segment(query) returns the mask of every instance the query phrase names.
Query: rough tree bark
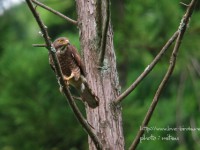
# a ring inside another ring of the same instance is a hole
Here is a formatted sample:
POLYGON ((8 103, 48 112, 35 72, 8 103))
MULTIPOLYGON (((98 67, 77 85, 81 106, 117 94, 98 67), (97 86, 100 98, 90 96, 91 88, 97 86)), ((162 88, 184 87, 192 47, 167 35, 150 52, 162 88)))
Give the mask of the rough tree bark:
MULTIPOLYGON (((107 34, 106 49, 104 61, 104 65, 102 66, 99 65, 98 59, 100 51, 100 46, 102 35, 103 25, 106 19, 106 10, 100 8, 105 8, 106 0, 98 1, 100 0, 93 0, 89 1, 83 0, 76 0, 77 5, 78 21, 78 25, 80 33, 80 37, 81 47, 83 55, 83 59, 85 66, 87 74, 87 79, 89 84, 100 100, 99 107, 95 108, 97 109, 86 108, 88 121, 94 129, 96 133, 103 145, 103 149, 122 150, 124 149, 124 139, 122 126, 121 107, 113 105, 112 102, 119 94, 119 85, 118 76, 116 68, 116 60, 113 43, 113 34, 110 20, 109 23, 107 34)), ((89 149, 91 150, 96 149, 91 139, 89 137, 89 149)))

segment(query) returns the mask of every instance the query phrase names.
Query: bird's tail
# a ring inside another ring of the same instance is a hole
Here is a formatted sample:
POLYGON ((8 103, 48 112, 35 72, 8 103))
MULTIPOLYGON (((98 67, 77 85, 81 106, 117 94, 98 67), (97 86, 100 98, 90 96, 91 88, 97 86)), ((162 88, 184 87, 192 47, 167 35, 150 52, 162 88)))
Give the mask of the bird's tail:
POLYGON ((81 97, 83 101, 87 102, 88 106, 92 108, 96 108, 99 104, 99 99, 98 98, 92 91, 89 87, 89 85, 85 82, 83 86, 85 86, 81 88, 81 97))

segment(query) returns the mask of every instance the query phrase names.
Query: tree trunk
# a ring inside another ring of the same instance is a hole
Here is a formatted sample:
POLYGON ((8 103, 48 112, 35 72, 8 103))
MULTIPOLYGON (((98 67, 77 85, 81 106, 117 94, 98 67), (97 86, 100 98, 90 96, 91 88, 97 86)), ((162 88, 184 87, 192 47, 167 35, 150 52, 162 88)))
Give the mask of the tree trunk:
MULTIPOLYGON (((81 47, 82 51, 83 59, 85 67, 87 74, 87 80, 90 86, 95 93, 100 99, 99 105, 96 109, 87 108, 87 119, 89 123, 94 128, 95 132, 103 145, 103 149, 116 150, 124 150, 124 139, 122 125, 121 107, 112 105, 112 101, 119 95, 120 88, 118 80, 118 76, 116 68, 116 59, 114 51, 113 40, 113 34, 111 26, 111 22, 109 20, 109 25, 107 35, 106 49, 104 61, 104 66, 102 67, 99 66, 98 60, 100 49, 100 45, 102 34, 102 25, 105 19, 106 10, 100 8, 105 8, 106 0, 76 0, 77 4, 77 9, 79 26, 81 47)), ((89 149, 92 150, 96 149, 91 139, 89 137, 89 149)))

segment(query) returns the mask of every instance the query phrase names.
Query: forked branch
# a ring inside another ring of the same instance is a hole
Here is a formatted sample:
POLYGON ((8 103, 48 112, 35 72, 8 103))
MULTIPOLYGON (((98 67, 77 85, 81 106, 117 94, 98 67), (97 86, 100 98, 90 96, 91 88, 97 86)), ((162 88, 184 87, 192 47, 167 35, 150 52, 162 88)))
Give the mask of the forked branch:
POLYGON ((57 77, 58 81, 62 87, 63 92, 69 103, 77 119, 82 126, 86 131, 93 141, 97 149, 100 150, 102 149, 102 145, 100 141, 93 131, 89 124, 88 124, 86 120, 81 113, 76 104, 69 90, 65 84, 65 83, 62 77, 62 73, 59 65, 58 60, 55 54, 55 49, 52 44, 46 28, 37 12, 36 12, 32 3, 31 4, 31 0, 26 0, 27 3, 40 28, 43 35, 44 41, 45 39, 46 47, 51 55, 52 55, 53 63, 54 61, 56 71, 57 73, 57 77))
MULTIPOLYGON (((161 94, 168 81, 172 74, 175 67, 176 61, 176 57, 178 53, 179 48, 185 32, 187 28, 190 18, 191 17, 195 7, 197 0, 192 0, 190 4, 188 6, 187 10, 180 23, 180 25, 178 29, 178 37, 177 37, 175 45, 170 58, 170 64, 166 73, 157 90, 152 102, 146 115, 144 119, 140 128, 143 129, 147 126, 156 107, 161 94)), ((140 140, 140 137, 144 134, 144 130, 139 130, 130 148, 130 150, 134 150, 136 149, 138 144, 140 140)))
POLYGON ((167 50, 172 44, 176 39, 178 35, 178 31, 173 34, 173 35, 167 42, 161 50, 154 59, 145 69, 141 75, 139 76, 138 77, 127 90, 125 90, 119 97, 118 96, 116 100, 114 100, 114 103, 117 104, 121 103, 125 98, 127 96, 140 84, 138 83, 141 83, 146 76, 152 71, 155 66, 159 61, 164 54, 167 50))

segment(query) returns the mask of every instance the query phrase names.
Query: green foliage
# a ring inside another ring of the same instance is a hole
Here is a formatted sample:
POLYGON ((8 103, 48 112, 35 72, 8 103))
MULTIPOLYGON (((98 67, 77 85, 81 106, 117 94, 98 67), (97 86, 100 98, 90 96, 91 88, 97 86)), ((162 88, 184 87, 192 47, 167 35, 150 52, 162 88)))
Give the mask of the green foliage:
MULTIPOLYGON (((33 48, 30 44, 37 43, 43 43, 43 40, 38 33, 39 29, 25 3, 8 11, 2 16, 0 16, 1 21, 0 28, 0 105, 0 149, 7 150, 21 150, 50 149, 54 150, 71 149, 87 149, 87 136, 77 122, 67 103, 63 97, 59 92, 57 83, 54 74, 48 64, 48 54, 46 48, 33 48)), ((182 16, 185 11, 185 6, 180 5, 178 0, 170 1, 163 0, 159 1, 153 0, 143 1, 113 0, 112 5, 112 20, 114 31, 114 42, 117 58, 117 64, 122 87, 122 91, 128 87, 148 65, 166 42, 178 27, 182 16)), ((196 9, 187 32, 183 40, 174 73, 163 93, 148 127, 164 128, 169 127, 176 128, 179 124, 183 127, 195 126, 196 128, 200 127, 199 111, 200 105, 199 82, 199 62, 200 58, 199 47, 200 32, 199 9, 196 9)), ((124 131, 126 142, 126 149, 131 144, 137 132, 159 84, 163 77, 168 66, 169 59, 171 48, 149 76, 129 95, 123 103, 123 117, 124 131)), ((41 8, 37 8, 47 27, 50 34, 53 39, 60 36, 67 36, 71 41, 71 43, 80 49, 78 30, 75 26, 41 8)), ((142 150, 150 149, 175 149, 179 150, 194 149, 200 149, 199 140, 200 133, 188 131, 179 133, 184 137, 180 141, 164 140, 146 140, 141 143, 138 148, 142 150)), ((76 17, 75 2, 71 0, 66 1, 47 1, 47 5, 75 19, 76 17)), ((145 132, 145 136, 165 137, 169 134, 174 137, 178 137, 177 132, 172 131, 170 132, 153 130, 149 132, 145 132)))

